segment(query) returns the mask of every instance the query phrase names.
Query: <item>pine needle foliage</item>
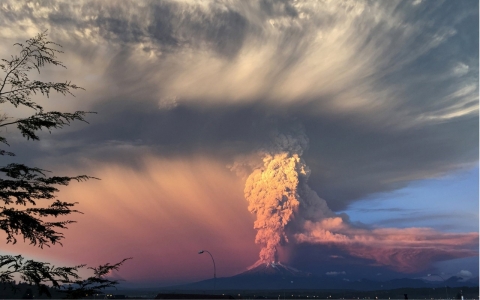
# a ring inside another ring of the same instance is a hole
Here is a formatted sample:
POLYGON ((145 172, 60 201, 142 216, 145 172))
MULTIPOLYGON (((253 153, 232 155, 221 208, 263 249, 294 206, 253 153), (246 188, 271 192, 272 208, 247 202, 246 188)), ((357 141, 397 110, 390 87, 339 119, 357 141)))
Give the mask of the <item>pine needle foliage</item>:
MULTIPOLYGON (((11 163, 5 166, 0 166, 0 231, 6 232, 6 243, 16 244, 18 238, 41 248, 61 243, 64 236, 61 230, 67 229, 68 225, 76 221, 68 220, 51 221, 61 217, 67 217, 72 214, 81 212, 75 209, 76 202, 65 202, 57 199, 58 186, 66 186, 72 181, 80 182, 95 178, 87 175, 73 176, 49 176, 50 171, 20 163, 11 163)), ((45 111, 41 105, 32 100, 33 95, 42 95, 48 97, 53 93, 75 96, 71 92, 82 88, 68 81, 62 82, 47 82, 29 79, 30 72, 40 72, 43 67, 50 65, 66 68, 56 55, 62 53, 61 46, 47 39, 46 31, 22 43, 13 44, 20 49, 18 54, 0 61, 0 105, 10 104, 17 108, 26 107, 32 110, 32 115, 22 118, 12 119, 7 114, 0 115, 0 127, 16 126, 22 136, 28 140, 39 140, 38 131, 45 130, 49 132, 53 129, 60 129, 74 121, 86 122, 85 116, 93 112, 77 111, 72 113, 53 111, 45 111)), ((36 286, 40 295, 44 294, 51 296, 49 289, 56 288, 65 291, 66 298, 79 298, 107 287, 113 287, 119 282, 103 277, 110 271, 117 270, 127 259, 113 265, 107 264, 91 269, 95 275, 86 279, 81 279, 77 272, 86 265, 67 267, 56 267, 46 262, 27 260, 21 255, 0 255, 0 283, 9 283, 14 288, 14 278, 19 276, 22 280, 36 286)), ((0 156, 15 156, 15 153, 0 148, 0 156)), ((0 135, 0 145, 9 146, 6 138, 0 135)))

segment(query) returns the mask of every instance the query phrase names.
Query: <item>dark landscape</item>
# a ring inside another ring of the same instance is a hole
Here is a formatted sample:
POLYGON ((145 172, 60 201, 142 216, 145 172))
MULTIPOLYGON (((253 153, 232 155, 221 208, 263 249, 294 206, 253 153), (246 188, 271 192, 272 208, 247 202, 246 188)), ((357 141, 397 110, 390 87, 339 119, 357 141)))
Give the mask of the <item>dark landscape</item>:
MULTIPOLYGON (((155 288, 135 289, 122 289, 105 291, 105 294, 98 294, 85 297, 87 299, 101 299, 105 298, 114 299, 153 299, 157 297, 161 299, 191 299, 190 295, 194 294, 203 296, 210 295, 221 295, 230 296, 236 299, 404 299, 404 294, 407 294, 409 299, 445 299, 445 287, 437 288, 428 287, 420 288, 405 287, 393 289, 365 290, 339 289, 257 289, 241 289, 215 290, 167 290, 155 288), (161 297, 167 295, 167 297, 161 297)), ((478 299, 479 287, 460 286, 456 287, 448 287, 449 299, 461 299, 461 294, 465 299, 478 299)), ((9 288, 0 290, 0 299, 51 299, 44 295, 40 296, 34 293, 34 298, 29 298, 26 293, 26 289, 32 289, 32 286, 20 286, 18 291, 14 292, 9 288)), ((52 291, 53 299, 60 299, 64 298, 64 294, 52 291)), ((200 299, 206 299, 205 296, 200 299)))
MULTIPOLYGON (((306 290, 311 289, 315 290, 326 289, 369 291, 378 290, 386 290, 404 288, 430 288, 461 287, 465 286, 472 287, 478 286, 479 279, 478 277, 467 279, 455 276, 450 277, 444 281, 428 281, 420 279, 404 278, 385 281, 377 281, 366 279, 362 279, 351 281, 338 277, 334 277, 326 275, 316 275, 300 271, 290 267, 280 264, 274 264, 266 265, 262 264, 256 268, 234 276, 230 277, 217 278, 214 284, 214 279, 210 279, 193 283, 165 288, 163 290, 180 291, 191 291, 212 290, 215 285, 218 290, 280 290, 284 289, 293 290, 306 290)), ((445 289, 443 289, 444 295, 445 297, 445 289)))
MULTIPOLYGON (((410 299, 462 299, 479 299, 479 277, 467 279, 455 276, 450 277, 444 281, 430 281, 419 279, 403 278, 384 281, 377 281, 366 279, 347 281, 343 279, 311 274, 280 264, 262 265, 235 276, 204 280, 188 284, 165 287, 105 289, 104 294, 89 295, 84 298, 96 299, 109 298, 152 299, 156 297, 160 299, 217 299, 230 297, 238 299, 359 299, 404 299, 406 293, 410 299)), ((18 290, 14 293, 9 286, 4 286, 0 293, 0 299, 12 298, 28 298, 28 289, 35 298, 47 299, 46 295, 39 298, 33 286, 26 284, 17 285, 18 290)), ((53 298, 64 298, 64 293, 51 289, 53 298)))

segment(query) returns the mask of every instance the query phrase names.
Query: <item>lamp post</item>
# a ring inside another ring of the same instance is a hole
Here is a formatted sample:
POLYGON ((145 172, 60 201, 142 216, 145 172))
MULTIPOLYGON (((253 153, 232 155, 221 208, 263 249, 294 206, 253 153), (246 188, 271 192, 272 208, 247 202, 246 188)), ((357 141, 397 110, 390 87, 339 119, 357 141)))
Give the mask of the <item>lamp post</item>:
POLYGON ((444 278, 438 274, 429 274, 426 276, 436 276, 440 277, 443 281, 445 286, 446 291, 446 295, 447 299, 449 298, 448 295, 447 287, 446 282, 444 278))
POLYGON ((214 268, 214 292, 216 289, 216 268, 214 259, 212 255, 209 251, 205 250, 201 250, 197 253, 199 254, 203 254, 205 252, 209 254, 212 260, 214 268))

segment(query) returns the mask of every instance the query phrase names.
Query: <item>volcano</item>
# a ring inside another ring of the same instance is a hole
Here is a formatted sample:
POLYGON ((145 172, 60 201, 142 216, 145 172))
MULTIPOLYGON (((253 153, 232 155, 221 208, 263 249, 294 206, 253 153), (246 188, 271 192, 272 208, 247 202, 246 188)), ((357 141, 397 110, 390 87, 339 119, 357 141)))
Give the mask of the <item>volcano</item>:
MULTIPOLYGON (((307 272, 302 271, 279 262, 274 262, 270 263, 257 263, 244 272, 230 277, 216 278, 216 289, 228 290, 241 289, 249 290, 278 289, 296 289, 309 287, 317 285, 319 278, 307 272)), ((177 286, 178 289, 185 290, 193 290, 212 289, 214 286, 214 278, 181 286, 177 286)))
POLYGON ((257 263, 248 270, 232 277, 216 279, 218 286, 225 286, 225 288, 233 288, 235 287, 243 289, 292 289, 303 288, 305 284, 310 285, 315 283, 313 282, 319 279, 309 273, 302 271, 279 262, 274 262, 270 263, 257 263))
MULTIPOLYGON (((191 291, 220 290, 224 291, 231 290, 289 290, 316 289, 314 290, 327 289, 377 290, 403 288, 406 287, 412 288, 432 287, 444 287, 444 282, 430 282, 420 279, 404 278, 394 279, 386 281, 376 281, 367 279, 349 280, 340 276, 317 275, 302 271, 282 263, 278 262, 270 263, 257 263, 244 272, 230 277, 223 277, 214 279, 210 279, 188 284, 166 287, 159 290, 165 290, 178 292, 183 291, 191 291)), ((448 280, 449 286, 478 286, 478 276, 472 280, 466 281, 465 280, 459 281, 448 280)))
POLYGON ((254 265, 245 272, 244 272, 235 276, 280 276, 283 278, 303 278, 307 277, 312 276, 310 273, 304 272, 284 264, 280 262, 273 262, 271 263, 258 263, 254 265))

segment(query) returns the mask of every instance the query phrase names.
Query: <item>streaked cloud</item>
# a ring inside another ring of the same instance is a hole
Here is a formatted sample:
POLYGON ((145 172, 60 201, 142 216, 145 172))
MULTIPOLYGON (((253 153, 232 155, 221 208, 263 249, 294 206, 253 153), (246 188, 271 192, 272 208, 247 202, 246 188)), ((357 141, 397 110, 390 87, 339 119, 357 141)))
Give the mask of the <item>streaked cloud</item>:
MULTIPOLYGON (((145 146, 160 150, 162 154, 179 145, 182 151, 194 152, 206 147, 215 152, 231 151, 230 156, 243 155, 259 147, 272 131, 288 124, 292 118, 303 124, 312 143, 306 158, 313 171, 311 182, 313 187, 335 209, 342 209, 350 202, 370 194, 399 188, 414 180, 436 177, 451 171, 473 166, 478 158, 478 132, 471 129, 478 127, 478 42, 478 35, 470 29, 479 22, 477 13, 464 2, 453 8, 439 2, 427 4, 433 13, 426 17, 421 14, 426 3, 420 2, 415 5, 400 1, 371 3, 361 1, 233 2, 136 1, 110 2, 83 1, 73 3, 64 1, 27 2, 7 1, 2 4, 2 36, 7 44, 22 40, 48 28, 51 39, 64 45, 66 65, 70 68, 57 76, 71 79, 88 90, 77 95, 79 101, 62 101, 60 107, 55 96, 46 106, 99 111, 101 119, 92 118, 93 125, 78 134, 86 148, 106 139, 129 141, 141 139, 145 146), (227 137, 217 132, 219 127, 229 132, 227 137), (175 137, 170 137, 175 129, 180 130, 175 137)), ((46 76, 55 80, 56 73, 48 72, 46 76)), ((10 50, 5 47, 1 51, 6 55, 10 50)))
POLYGON ((479 235, 475 232, 469 233, 442 233, 429 228, 407 228, 403 229, 391 228, 366 229, 356 228, 345 222, 339 217, 333 217, 316 223, 307 221, 305 225, 305 232, 294 235, 298 242, 333 244, 343 248, 353 256, 374 260, 378 264, 390 266, 401 272, 417 272, 429 266, 432 262, 470 256, 478 256, 477 248, 479 235))
MULTIPOLYGON (((258 249, 254 243, 255 233, 251 227, 252 219, 245 208, 246 202, 242 195, 242 184, 232 172, 208 157, 203 157, 159 159, 145 155, 136 169, 115 164, 92 162, 96 166, 93 175, 101 179, 72 185, 61 190, 60 199, 80 203, 77 208, 85 214, 72 216, 79 223, 71 225, 65 233, 64 245, 40 249, 22 243, 4 246, 3 250, 14 252, 21 251, 29 257, 43 258, 54 257, 53 263, 69 265, 84 263, 94 266, 106 262, 113 263, 123 258, 133 256, 133 260, 123 266, 119 275, 131 283, 146 282, 166 284, 205 279, 211 276, 211 262, 196 254, 201 249, 206 249, 213 253, 218 266, 217 271, 218 276, 229 276, 240 272, 257 257, 258 249)), ((85 169, 92 170, 92 165, 85 165, 85 169)))
MULTIPOLYGON (((46 80, 70 80, 87 89, 73 101, 54 97, 46 101, 46 108, 62 110, 81 109, 100 113, 89 117, 91 125, 76 124, 64 131, 42 136, 42 142, 33 144, 14 140, 20 157, 47 169, 75 173, 77 168, 103 179, 95 188, 75 187, 64 191, 66 197, 79 200, 95 222, 82 221, 81 226, 98 232, 105 240, 71 229, 88 244, 105 243, 99 259, 112 255, 131 256, 117 246, 119 240, 136 240, 143 255, 176 274, 182 273, 169 258, 201 245, 198 232, 210 236, 208 243, 218 246, 219 240, 228 241, 227 249, 242 256, 228 272, 250 264, 256 255, 250 217, 243 195, 243 181, 261 161, 258 153, 275 133, 287 131, 300 124, 311 144, 302 157, 312 171, 309 180, 311 189, 323 198, 333 212, 345 209, 352 203, 373 194, 397 190, 417 180, 437 177, 478 166, 478 3, 462 1, 453 6, 447 2, 419 1, 370 2, 366 1, 258 1, 254 2, 206 1, 7 1, 0 4, 0 34, 4 47, 0 48, 0 57, 8 57, 13 48, 7 46, 48 29, 50 39, 64 46, 65 54, 61 55, 69 69, 60 71, 48 69, 41 76, 46 80), (169 250, 152 237, 156 235, 177 250, 169 250), (101 231, 109 224, 122 235, 101 231), (234 240, 228 235, 229 229, 237 233, 234 240)), ((472 255, 470 246, 479 242, 475 232, 448 236, 428 229, 365 229, 348 224, 343 230, 348 242, 333 241, 340 245, 349 245, 353 236, 361 238, 359 251, 345 248, 350 255, 408 271, 435 260, 472 255), (388 246, 396 240, 400 236, 405 249, 398 251, 386 246, 377 251, 369 248, 367 240, 388 246), (432 253, 418 249, 414 236, 441 243, 441 249, 423 245, 432 253), (444 239, 457 242, 466 248, 456 249, 444 239)), ((307 223, 308 231, 297 238, 316 243, 326 238, 316 223, 307 223)), ((185 264, 193 264, 198 260, 182 254, 185 264)), ((65 259, 72 253, 67 246, 61 250, 65 259)), ((83 253, 78 262, 89 262, 89 256, 83 253)), ((74 246, 86 247, 75 240, 74 246)))

